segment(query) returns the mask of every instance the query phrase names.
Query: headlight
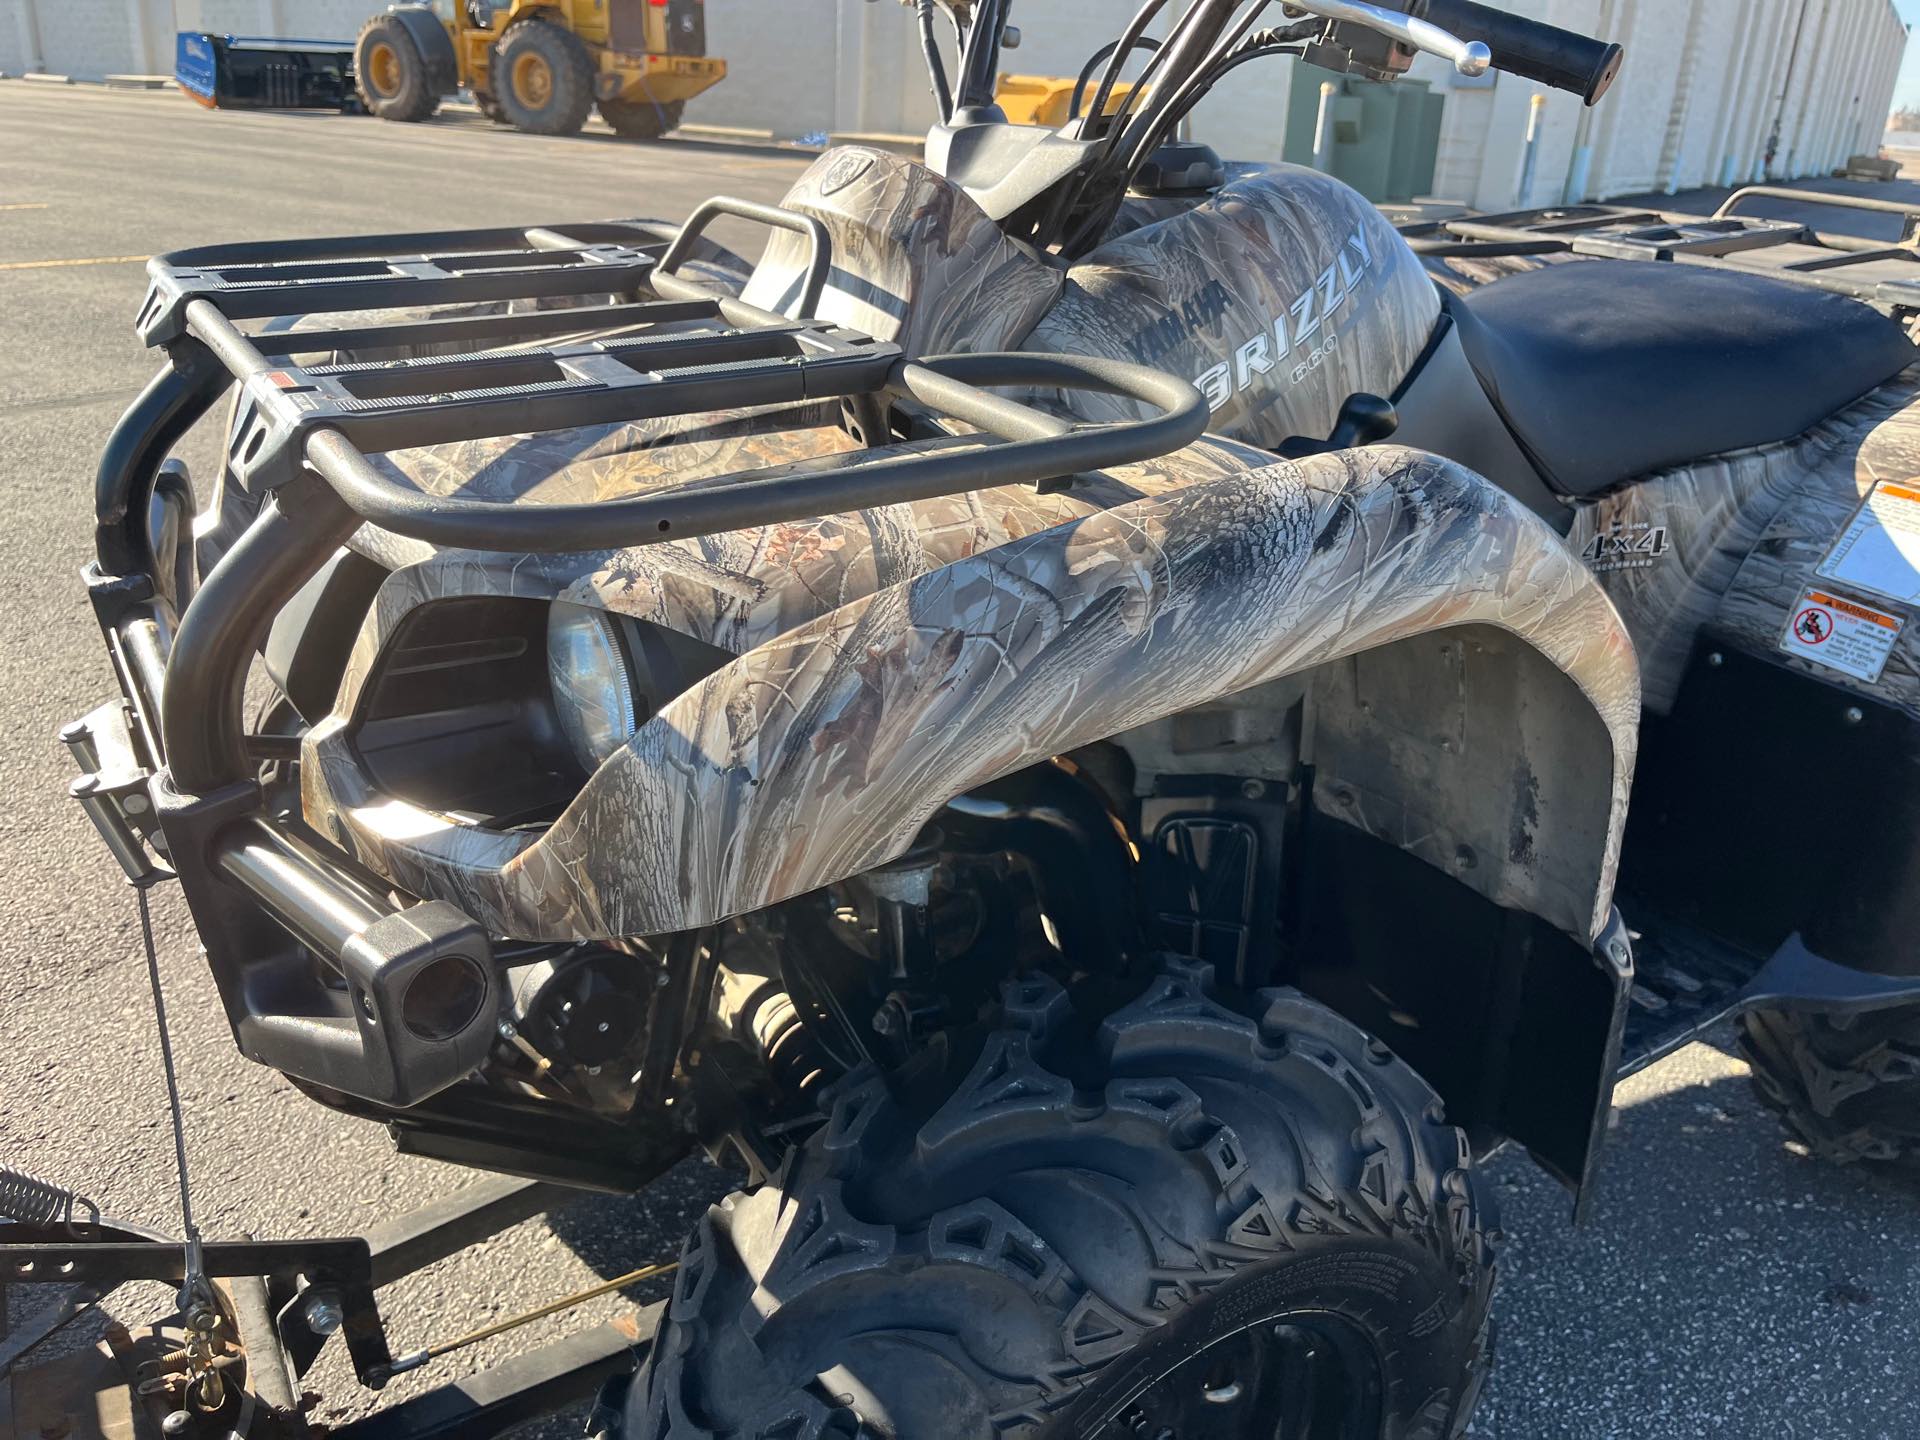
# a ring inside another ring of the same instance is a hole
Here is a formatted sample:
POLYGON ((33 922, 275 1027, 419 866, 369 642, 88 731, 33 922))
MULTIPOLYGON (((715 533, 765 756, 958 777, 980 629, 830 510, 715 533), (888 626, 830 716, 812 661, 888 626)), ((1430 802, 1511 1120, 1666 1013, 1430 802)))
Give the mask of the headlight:
POLYGON ((620 619, 596 608, 557 601, 550 608, 547 632, 547 661, 555 712, 573 752, 589 774, 631 738, 646 716, 637 697, 632 657, 620 619))

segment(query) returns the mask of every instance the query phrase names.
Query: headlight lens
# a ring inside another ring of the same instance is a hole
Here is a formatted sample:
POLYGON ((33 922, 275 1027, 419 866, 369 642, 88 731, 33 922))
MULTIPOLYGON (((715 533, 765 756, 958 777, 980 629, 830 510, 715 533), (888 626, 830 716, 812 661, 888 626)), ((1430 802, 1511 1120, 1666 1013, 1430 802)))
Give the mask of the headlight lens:
POLYGON ((645 717, 639 710, 630 658, 619 620, 600 609, 555 601, 550 610, 547 634, 547 655, 552 696, 558 719, 576 757, 590 773, 631 738, 645 717))

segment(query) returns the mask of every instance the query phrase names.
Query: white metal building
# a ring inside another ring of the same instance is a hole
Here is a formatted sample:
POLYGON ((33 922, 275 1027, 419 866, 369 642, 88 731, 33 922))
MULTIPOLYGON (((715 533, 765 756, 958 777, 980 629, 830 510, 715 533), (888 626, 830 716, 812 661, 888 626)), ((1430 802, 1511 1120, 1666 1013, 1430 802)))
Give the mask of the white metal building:
MULTIPOLYGON (((1628 57, 1613 91, 1589 112, 1573 97, 1549 91, 1532 202, 1542 203, 1803 176, 1831 171, 1853 154, 1876 152, 1884 131, 1908 34, 1889 0, 1520 0, 1508 7, 1557 25, 1621 41, 1628 57)), ((1511 205, 1517 196, 1529 101, 1539 87, 1504 79, 1488 89, 1458 81, 1449 94, 1435 179, 1435 192, 1487 208, 1511 205)), ((1447 84, 1445 66, 1422 59, 1414 73, 1447 84)))
MULTIPOLYGON (((1890 0, 1503 0, 1508 9, 1624 43, 1629 59, 1612 94, 1590 113, 1571 96, 1548 92, 1531 200, 1536 203, 1817 174, 1879 146, 1907 36, 1890 0)), ((708 0, 710 49, 730 61, 730 79, 689 105, 689 121, 761 129, 786 137, 855 132, 906 134, 923 132, 932 115, 909 13, 893 0, 708 0)), ((40 69, 87 79, 118 72, 167 73, 176 29, 347 39, 384 0, 0 0, 0 72, 40 69)), ((1433 193, 1488 209, 1518 202, 1529 103, 1540 87, 1511 77, 1464 80, 1440 62, 1423 58, 1413 73, 1446 95, 1433 193)), ((1194 133, 1230 158, 1276 158, 1280 153, 1290 65, 1255 65, 1238 70, 1196 113, 1194 133)), ((1131 0, 1021 0, 1014 15, 1025 39, 1005 68, 1030 73, 1073 75, 1096 47, 1115 36, 1132 10, 1131 0)))

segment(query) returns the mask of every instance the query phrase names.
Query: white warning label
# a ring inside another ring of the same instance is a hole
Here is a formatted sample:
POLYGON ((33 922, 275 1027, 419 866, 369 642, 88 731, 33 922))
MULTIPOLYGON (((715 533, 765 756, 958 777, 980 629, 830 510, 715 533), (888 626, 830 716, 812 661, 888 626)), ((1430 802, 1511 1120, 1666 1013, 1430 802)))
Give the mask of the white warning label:
POLYGON ((1902 619, 1851 600, 1810 588, 1799 597, 1779 646, 1783 652, 1870 683, 1878 680, 1904 623, 1902 619))
POLYGON ((1920 485, 1883 481, 1876 484, 1819 566, 1815 574, 1850 588, 1863 589, 1908 604, 1920 602, 1920 485))

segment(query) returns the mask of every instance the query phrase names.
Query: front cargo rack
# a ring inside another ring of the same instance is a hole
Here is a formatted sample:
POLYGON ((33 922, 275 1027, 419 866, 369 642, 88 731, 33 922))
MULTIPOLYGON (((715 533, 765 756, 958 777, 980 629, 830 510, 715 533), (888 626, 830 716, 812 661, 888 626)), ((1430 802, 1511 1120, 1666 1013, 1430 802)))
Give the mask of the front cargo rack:
POLYGON ((1187 383, 1135 365, 1025 354, 908 358, 895 346, 834 324, 774 314, 675 270, 708 220, 726 213, 801 232, 814 251, 795 309, 813 309, 831 262, 819 222, 770 207, 710 201, 670 243, 630 223, 200 249, 155 259, 139 326, 152 345, 204 348, 243 392, 228 462, 238 480, 255 494, 280 490, 304 468, 319 473, 362 520, 428 543, 532 552, 643 544, 1010 483, 1049 484, 1082 472, 1161 454, 1197 438, 1207 421, 1204 404, 1187 383), (866 416, 869 445, 887 443, 883 406, 897 400, 975 432, 979 443, 922 453, 882 456, 822 472, 779 467, 701 480, 636 497, 573 505, 528 505, 426 495, 387 478, 367 457, 394 450, 705 412, 836 399, 866 416), (1094 390, 1138 400, 1155 413, 1145 420, 1083 426, 991 393, 987 386, 1094 390), (296 318, 353 311, 350 322, 333 329, 286 328, 296 318), (336 361, 334 355, 369 351, 406 358, 336 361), (481 305, 504 313, 444 313, 481 305))
POLYGON ((163 757, 182 795, 206 794, 251 774, 241 713, 254 633, 362 523, 433 545, 519 554, 606 551, 1016 484, 1058 489, 1082 474, 1163 455, 1200 437, 1209 418, 1205 399, 1187 382, 1135 364, 1022 353, 911 357, 892 344, 812 317, 832 267, 829 237, 816 219, 761 205, 721 199, 702 206, 677 233, 642 221, 210 247, 155 258, 138 325, 169 362, 118 424, 99 465, 92 595, 150 754, 163 757), (425 493, 378 460, 395 450, 760 407, 812 409, 836 402, 859 449, 826 465, 804 462, 687 479, 676 485, 589 503, 548 504, 425 493), (148 519, 172 446, 236 382, 240 390, 226 458, 232 480, 260 500, 256 517, 187 603, 166 584, 148 519), (800 233, 812 250, 785 316, 738 299, 701 231, 724 215, 800 233), (995 390, 1100 392, 1134 401, 1141 418, 1085 424, 1006 397, 995 390))
POLYGON ((1678 263, 1776 276, 1854 298, 1905 315, 1920 312, 1920 206, 1872 198, 1753 185, 1731 194, 1711 216, 1692 216, 1600 204, 1561 205, 1492 214, 1446 213, 1431 205, 1389 206, 1388 213, 1416 253, 1424 257, 1470 259, 1559 255, 1678 263), (1740 213, 1763 201, 1781 201, 1899 219, 1898 240, 1878 240, 1820 230, 1802 222, 1740 213))

